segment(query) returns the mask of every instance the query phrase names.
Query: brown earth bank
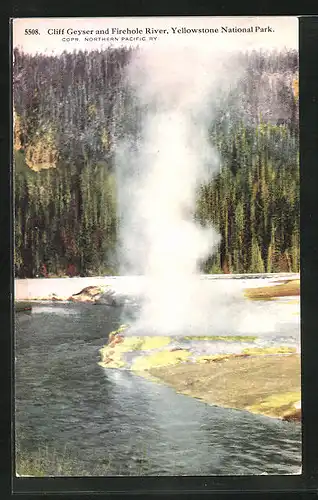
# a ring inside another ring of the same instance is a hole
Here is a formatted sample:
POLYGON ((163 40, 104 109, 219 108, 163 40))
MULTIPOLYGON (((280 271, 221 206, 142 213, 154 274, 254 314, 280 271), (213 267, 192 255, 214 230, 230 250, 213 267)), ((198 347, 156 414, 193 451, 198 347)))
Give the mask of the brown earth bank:
POLYGON ((290 421, 301 421, 301 411, 297 404, 300 400, 300 357, 298 353, 289 355, 249 356, 229 356, 224 361, 214 362, 204 364, 198 363, 185 363, 169 366, 151 368, 147 371, 151 377, 174 388, 177 392, 200 399, 209 404, 236 409, 245 410, 255 413, 290 421))
POLYGON ((282 297, 295 296, 300 296, 300 279, 294 280, 286 281, 282 283, 263 287, 249 288, 245 289, 244 291, 245 297, 256 300, 268 300, 282 297))

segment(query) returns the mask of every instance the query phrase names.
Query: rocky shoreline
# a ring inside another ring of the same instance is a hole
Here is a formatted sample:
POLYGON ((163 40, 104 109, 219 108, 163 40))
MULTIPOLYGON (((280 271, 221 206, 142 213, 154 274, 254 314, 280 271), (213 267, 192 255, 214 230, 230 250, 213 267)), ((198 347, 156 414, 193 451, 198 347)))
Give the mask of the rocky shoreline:
MULTIPOLYGON (((133 302, 131 296, 117 293, 109 284, 96 286, 96 285, 87 286, 80 291, 71 295, 66 295, 53 293, 43 296, 40 295, 29 299, 29 303, 36 302, 61 302, 84 303, 98 304, 111 306, 115 306, 115 307, 129 304, 130 306, 133 302)), ((26 301, 22 301, 16 300, 17 309, 20 309, 19 304, 26 301)))

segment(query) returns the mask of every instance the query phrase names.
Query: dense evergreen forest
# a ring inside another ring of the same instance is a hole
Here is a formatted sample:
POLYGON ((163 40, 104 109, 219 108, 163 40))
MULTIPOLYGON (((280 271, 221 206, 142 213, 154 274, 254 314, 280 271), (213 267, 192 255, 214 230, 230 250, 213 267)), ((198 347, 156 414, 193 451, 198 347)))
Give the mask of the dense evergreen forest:
MULTIPOLYGON (((123 132, 131 104, 124 80, 124 69, 134 51, 125 49, 111 49, 101 52, 64 53, 60 56, 28 55, 16 49, 14 53, 13 87, 14 95, 14 184, 15 206, 15 277, 118 274, 117 250, 119 220, 116 208, 116 176, 114 160, 114 145, 123 132)), ((220 173, 208 184, 202 185, 198 193, 195 217, 202 225, 213 223, 222 236, 218 251, 202 263, 202 271, 209 273, 230 273, 299 271, 299 148, 298 125, 298 52, 287 50, 283 52, 254 52, 239 55, 246 67, 244 76, 233 90, 214 104, 209 134, 221 157, 220 173)))

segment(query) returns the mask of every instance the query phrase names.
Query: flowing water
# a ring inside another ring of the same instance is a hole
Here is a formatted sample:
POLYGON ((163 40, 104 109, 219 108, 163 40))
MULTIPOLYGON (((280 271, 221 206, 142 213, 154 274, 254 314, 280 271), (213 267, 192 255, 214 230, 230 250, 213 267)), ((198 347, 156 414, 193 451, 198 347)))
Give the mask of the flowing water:
MULTIPOLYGON (((254 415, 247 412, 214 407, 189 397, 177 394, 173 389, 143 379, 128 371, 106 370, 98 365, 100 348, 107 342, 108 334, 122 323, 119 309, 101 305, 48 303, 34 305, 31 314, 16 314, 16 395, 16 435, 19 448, 32 454, 44 446, 63 454, 66 446, 69 455, 80 462, 79 472, 95 475, 96 468, 110 475, 221 475, 250 474, 296 474, 301 466, 301 425, 254 415)), ((285 322, 279 334, 281 342, 293 345, 299 345, 299 321, 292 320, 289 325, 285 322)), ((259 336, 264 345, 278 339, 277 334, 265 331, 259 336)), ((259 304, 259 312, 266 307, 284 307, 274 303, 259 304)))

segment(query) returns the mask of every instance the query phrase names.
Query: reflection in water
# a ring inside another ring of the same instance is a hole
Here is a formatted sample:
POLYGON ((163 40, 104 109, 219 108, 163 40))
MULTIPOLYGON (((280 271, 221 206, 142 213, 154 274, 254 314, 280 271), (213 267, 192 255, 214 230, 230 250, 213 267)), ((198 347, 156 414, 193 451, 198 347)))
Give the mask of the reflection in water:
POLYGON ((62 452, 66 446, 84 463, 87 470, 93 471, 96 464, 110 463, 110 474, 129 474, 172 475, 256 474, 267 473, 291 474, 296 472, 300 465, 300 426, 254 415, 244 412, 213 407, 188 397, 176 394, 172 389, 143 379, 127 371, 105 370, 97 365, 100 347, 106 342, 108 333, 121 323, 117 309, 81 304, 56 305, 50 306, 34 306, 32 315, 17 314, 16 321, 16 422, 18 440, 22 448, 32 452, 40 446, 49 445, 62 452))

